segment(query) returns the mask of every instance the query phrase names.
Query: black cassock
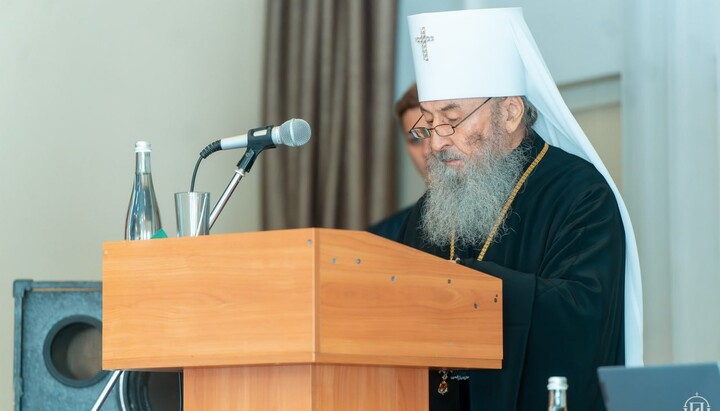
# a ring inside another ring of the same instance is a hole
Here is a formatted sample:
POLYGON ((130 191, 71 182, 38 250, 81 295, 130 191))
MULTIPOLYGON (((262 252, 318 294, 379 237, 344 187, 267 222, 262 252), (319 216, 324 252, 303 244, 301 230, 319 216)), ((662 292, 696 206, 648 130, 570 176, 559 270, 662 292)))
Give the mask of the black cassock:
MULTIPOLYGON (((450 380, 449 392, 442 397, 436 390, 441 378, 437 371, 430 371, 430 410, 545 410, 548 402, 547 382, 550 376, 565 376, 568 380, 568 408, 572 410, 604 410, 596 370, 598 366, 624 364, 624 309, 625 235, 616 199, 607 182, 591 163, 551 146, 518 193, 506 220, 507 233, 491 244, 482 262, 476 261, 480 248, 456 245, 456 254, 463 264, 503 280, 504 356, 502 369, 464 371, 460 373, 471 377, 465 381, 450 380)), ((449 246, 437 247, 425 244, 418 226, 424 202, 424 196, 412 210, 402 229, 400 242, 443 258, 449 258, 449 246)), ((546 143, 533 132, 527 143, 532 145, 530 163, 546 143)))

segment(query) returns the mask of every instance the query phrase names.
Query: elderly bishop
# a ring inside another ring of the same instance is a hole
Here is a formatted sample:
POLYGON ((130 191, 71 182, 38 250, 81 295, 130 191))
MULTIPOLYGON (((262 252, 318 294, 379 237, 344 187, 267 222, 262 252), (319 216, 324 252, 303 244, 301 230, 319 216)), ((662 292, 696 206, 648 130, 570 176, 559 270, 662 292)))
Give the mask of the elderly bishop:
POLYGON ((639 265, 635 241, 627 210, 607 170, 564 103, 518 7, 424 14, 408 17, 422 114, 410 131, 414 138, 430 140, 428 189, 406 219, 400 238, 403 243, 503 279, 503 320, 504 356, 502 370, 453 371, 446 382, 437 370, 431 372, 430 409, 513 410, 538 410, 548 405, 547 382, 550 376, 566 376, 569 385, 568 402, 570 410, 602 410, 603 404, 596 371, 600 365, 642 364, 642 306, 639 265))

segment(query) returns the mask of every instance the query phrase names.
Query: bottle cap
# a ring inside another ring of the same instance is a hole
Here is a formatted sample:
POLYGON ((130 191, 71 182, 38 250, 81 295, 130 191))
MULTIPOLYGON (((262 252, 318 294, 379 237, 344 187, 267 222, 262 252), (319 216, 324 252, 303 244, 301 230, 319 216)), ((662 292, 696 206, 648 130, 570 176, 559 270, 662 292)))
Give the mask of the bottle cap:
POLYGON ((568 386, 566 377, 558 376, 553 376, 548 379, 548 383, 547 388, 549 390, 567 390, 568 386))
POLYGON ((149 142, 145 141, 137 141, 135 145, 135 151, 136 153, 141 152, 151 152, 151 145, 149 142))

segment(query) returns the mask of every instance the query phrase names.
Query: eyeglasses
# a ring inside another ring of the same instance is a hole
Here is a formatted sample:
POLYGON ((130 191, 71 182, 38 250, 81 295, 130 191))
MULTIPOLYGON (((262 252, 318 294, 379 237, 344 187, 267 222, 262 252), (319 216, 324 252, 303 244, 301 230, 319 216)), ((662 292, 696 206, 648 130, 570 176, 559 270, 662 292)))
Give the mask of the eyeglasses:
POLYGON ((422 140, 431 137, 433 129, 437 135, 441 137, 447 137, 452 135, 455 133, 455 129, 473 114, 486 104, 491 98, 487 98, 483 103, 454 125, 446 124, 441 124, 431 128, 425 127, 416 127, 417 125, 423 117, 423 114, 420 117, 409 131, 409 134, 416 140, 422 140))

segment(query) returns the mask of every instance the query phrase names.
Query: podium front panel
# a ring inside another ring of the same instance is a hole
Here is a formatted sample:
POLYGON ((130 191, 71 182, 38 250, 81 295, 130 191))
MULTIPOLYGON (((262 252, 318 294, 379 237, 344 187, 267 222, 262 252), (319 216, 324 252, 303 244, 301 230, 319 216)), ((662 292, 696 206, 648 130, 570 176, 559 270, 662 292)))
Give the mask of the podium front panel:
POLYGON ((237 235, 214 235, 199 237, 105 243, 103 265, 103 365, 105 369, 173 369, 194 366, 313 362, 314 356, 314 289, 313 260, 314 248, 307 229, 284 231, 281 238, 266 232, 237 235))

